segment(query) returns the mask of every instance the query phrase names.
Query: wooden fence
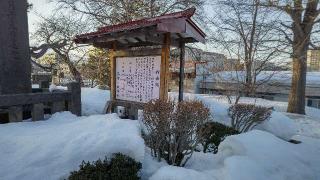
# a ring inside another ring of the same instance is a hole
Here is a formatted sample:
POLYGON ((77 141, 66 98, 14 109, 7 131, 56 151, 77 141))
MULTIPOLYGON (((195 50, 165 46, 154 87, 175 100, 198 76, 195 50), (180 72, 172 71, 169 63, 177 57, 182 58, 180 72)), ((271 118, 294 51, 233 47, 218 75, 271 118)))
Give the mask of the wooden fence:
POLYGON ((7 112, 8 116, 9 122, 19 122, 23 120, 23 114, 25 106, 31 106, 31 116, 33 121, 44 120, 44 110, 46 105, 50 107, 51 114, 62 111, 70 111, 74 114, 80 116, 81 114, 81 88, 79 83, 71 83, 67 86, 69 90, 61 90, 52 92, 36 93, 20 94, 4 95, 0 95, 0 110, 7 112))

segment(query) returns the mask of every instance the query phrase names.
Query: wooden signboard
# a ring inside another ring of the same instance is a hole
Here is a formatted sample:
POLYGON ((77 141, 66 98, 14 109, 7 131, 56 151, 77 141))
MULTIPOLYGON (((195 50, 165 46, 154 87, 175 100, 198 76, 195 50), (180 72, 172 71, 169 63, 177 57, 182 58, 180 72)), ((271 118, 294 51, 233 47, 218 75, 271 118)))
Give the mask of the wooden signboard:
POLYGON ((111 98, 107 105, 107 112, 116 112, 116 106, 124 106, 129 119, 137 119, 138 113, 138 109, 143 109, 144 104, 151 100, 158 99, 166 100, 168 96, 168 86, 169 64, 170 42, 170 34, 166 33, 164 40, 164 44, 161 47, 117 50, 115 45, 110 51, 111 67, 111 98))
POLYGON ((141 103, 146 103, 151 100, 160 98, 160 83, 161 61, 161 56, 143 56, 139 57, 116 57, 116 100, 122 100, 141 103))

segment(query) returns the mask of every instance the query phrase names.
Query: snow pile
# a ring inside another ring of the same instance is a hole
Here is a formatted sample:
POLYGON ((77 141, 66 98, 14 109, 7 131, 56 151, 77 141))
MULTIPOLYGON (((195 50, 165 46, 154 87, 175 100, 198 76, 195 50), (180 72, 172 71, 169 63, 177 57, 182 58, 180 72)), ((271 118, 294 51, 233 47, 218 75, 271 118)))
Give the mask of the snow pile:
POLYGON ((55 180, 67 177, 70 171, 76 170, 83 160, 88 161, 93 161, 118 152, 128 155, 138 161, 142 161, 144 157, 144 142, 140 135, 140 128, 138 122, 134 121, 119 119, 115 114, 107 115, 98 115, 87 117, 77 117, 68 112, 54 114, 49 120, 45 121, 33 122, 13 123, 0 125, 0 179, 7 180, 17 180, 21 179, 30 180, 44 179, 49 180, 55 180))
POLYGON ((279 112, 273 111, 271 115, 271 116, 270 120, 264 122, 256 127, 256 129, 264 130, 273 134, 288 141, 289 140, 295 135, 298 133, 298 128, 296 124, 289 118, 283 114, 279 112))
POLYGON ((57 86, 53 84, 52 83, 49 87, 49 91, 52 92, 56 90, 67 90, 67 87, 63 86, 57 86))
POLYGON ((154 180, 182 180, 186 179, 191 180, 200 180, 204 179, 221 180, 280 180, 292 180, 313 179, 315 180, 320 178, 320 170, 319 172, 320 159, 318 155, 320 152, 320 141, 318 140, 307 138, 299 139, 304 142, 301 144, 292 144, 282 140, 266 132, 254 130, 247 133, 234 136, 230 136, 225 139, 219 147, 219 151, 217 155, 200 153, 195 153, 188 163, 186 168, 182 168, 171 166, 163 166, 149 179, 154 180))
POLYGON ((216 180, 215 178, 208 176, 205 174, 192 169, 188 169, 180 167, 170 166, 165 166, 161 168, 149 179, 152 180, 208 180, 208 179, 212 180, 216 180))
POLYGON ((310 143, 314 140, 308 139, 304 139, 302 144, 293 144, 283 141, 268 133, 261 131, 251 131, 251 132, 235 136, 228 137, 219 147, 219 152, 217 155, 218 161, 223 162, 224 166, 223 172, 227 177, 224 179, 253 180, 259 179, 262 180, 287 180, 318 179, 320 176, 320 172, 319 170, 320 158, 314 155, 320 153, 320 148, 319 139, 316 144, 310 143))
POLYGON ((89 116, 87 115, 100 114, 106 113, 104 111, 103 113, 106 104, 109 99, 110 95, 110 91, 106 90, 102 90, 97 88, 82 88, 81 91, 82 111, 82 115, 89 116))

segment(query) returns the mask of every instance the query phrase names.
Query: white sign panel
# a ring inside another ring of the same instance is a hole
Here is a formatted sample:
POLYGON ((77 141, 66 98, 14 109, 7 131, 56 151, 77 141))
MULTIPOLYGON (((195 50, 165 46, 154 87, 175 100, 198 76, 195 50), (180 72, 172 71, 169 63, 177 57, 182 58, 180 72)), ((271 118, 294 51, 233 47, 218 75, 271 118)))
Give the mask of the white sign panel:
POLYGON ((123 100, 145 103, 153 99, 159 99, 160 93, 160 74, 161 60, 161 56, 146 56, 142 57, 120 57, 116 58, 116 99, 123 100))

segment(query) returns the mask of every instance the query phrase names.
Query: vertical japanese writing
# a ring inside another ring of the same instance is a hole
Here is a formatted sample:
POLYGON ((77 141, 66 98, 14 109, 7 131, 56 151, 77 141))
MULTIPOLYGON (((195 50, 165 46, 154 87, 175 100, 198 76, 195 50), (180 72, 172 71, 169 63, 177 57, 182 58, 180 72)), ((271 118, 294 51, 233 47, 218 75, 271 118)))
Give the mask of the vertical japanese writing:
POLYGON ((158 99, 160 90, 160 74, 161 56, 147 56, 145 57, 127 57, 117 58, 116 63, 116 98, 120 100, 124 100, 144 103, 149 101, 153 99, 158 99))

